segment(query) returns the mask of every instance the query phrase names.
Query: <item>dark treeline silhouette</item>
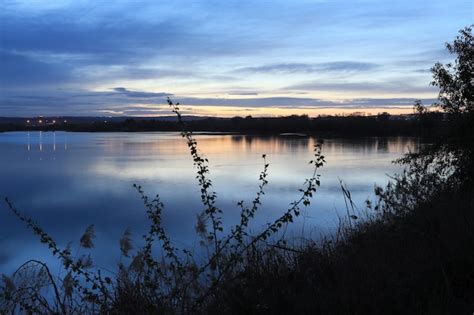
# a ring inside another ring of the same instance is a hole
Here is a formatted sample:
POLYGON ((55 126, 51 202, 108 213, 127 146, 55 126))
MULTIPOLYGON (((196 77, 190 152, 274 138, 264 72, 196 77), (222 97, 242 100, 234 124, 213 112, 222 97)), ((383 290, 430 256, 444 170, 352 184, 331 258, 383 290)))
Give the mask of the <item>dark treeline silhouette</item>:
MULTIPOLYGON (((426 112, 421 119, 414 115, 391 115, 384 113, 373 116, 360 116, 356 115, 344 116, 323 116, 311 118, 306 115, 295 115, 283 117, 267 118, 254 118, 250 116, 244 117, 187 119, 186 128, 193 131, 204 132, 223 132, 261 134, 299 133, 308 134, 356 136, 383 136, 406 135, 425 135, 436 136, 445 132, 445 114, 437 112, 426 112)), ((89 120, 44 124, 25 124, 25 120, 0 124, 0 131, 38 130, 49 131, 55 130, 72 131, 112 132, 116 131, 127 132, 152 131, 180 131, 182 127, 176 120, 165 119, 135 118, 125 118, 121 120, 89 120)))

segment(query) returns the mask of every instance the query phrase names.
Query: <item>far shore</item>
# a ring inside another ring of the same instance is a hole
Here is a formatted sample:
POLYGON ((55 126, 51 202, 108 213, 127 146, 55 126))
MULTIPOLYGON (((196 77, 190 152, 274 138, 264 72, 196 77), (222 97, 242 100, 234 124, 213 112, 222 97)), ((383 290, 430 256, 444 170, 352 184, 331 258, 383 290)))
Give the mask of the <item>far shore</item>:
MULTIPOLYGON (((187 116, 184 120, 184 128, 193 132, 203 134, 244 134, 289 136, 293 137, 316 136, 342 136, 347 137, 370 136, 410 136, 437 137, 445 132, 444 124, 445 118, 443 114, 433 112, 422 121, 411 115, 391 115, 384 113, 373 116, 323 116, 312 118, 305 115, 298 116, 255 118, 249 116, 245 117, 223 118, 201 117, 187 116)), ((0 132, 17 131, 53 131, 86 132, 176 132, 182 130, 183 126, 171 117, 144 118, 116 117, 111 118, 97 117, 43 117, 39 118, 0 118, 0 132)))

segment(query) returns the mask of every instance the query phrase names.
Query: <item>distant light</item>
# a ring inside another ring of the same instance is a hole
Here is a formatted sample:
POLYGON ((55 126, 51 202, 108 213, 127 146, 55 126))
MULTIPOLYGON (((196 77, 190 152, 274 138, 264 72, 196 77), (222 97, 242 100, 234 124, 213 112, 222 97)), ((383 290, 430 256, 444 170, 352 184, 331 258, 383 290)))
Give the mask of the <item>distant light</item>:
POLYGON ((67 123, 67 120, 64 120, 64 123, 67 123))
POLYGON ((26 121, 28 125, 30 122, 30 120, 29 120, 26 121))
POLYGON ((56 120, 53 120, 52 123, 55 124, 56 122, 56 120))
POLYGON ((44 121, 40 120, 37 122, 41 124, 41 123, 44 121))

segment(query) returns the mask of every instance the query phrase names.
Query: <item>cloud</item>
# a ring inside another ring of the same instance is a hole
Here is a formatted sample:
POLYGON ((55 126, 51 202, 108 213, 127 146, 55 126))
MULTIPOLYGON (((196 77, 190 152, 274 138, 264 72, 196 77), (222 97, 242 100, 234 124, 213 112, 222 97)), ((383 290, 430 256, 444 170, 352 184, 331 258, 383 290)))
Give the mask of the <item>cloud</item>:
POLYGON ((2 28, 11 31, 2 33, 2 48, 10 50, 59 54, 67 54, 81 56, 81 62, 88 64, 112 64, 135 63, 155 54, 156 50, 166 51, 168 47, 175 47, 176 41, 186 37, 187 32, 179 23, 171 20, 154 21, 153 23, 145 23, 139 20, 130 20, 123 24, 124 16, 104 15, 96 16, 97 21, 81 21, 79 18, 82 14, 70 11, 40 14, 33 17, 25 15, 2 14, 2 28), (148 45, 144 45, 144 39, 149 39, 148 45))
MULTIPOLYGON (((58 115, 99 115, 134 115, 140 112, 144 114, 171 114, 164 98, 172 94, 161 92, 133 91, 123 87, 117 87, 109 91, 98 92, 90 91, 67 91, 63 90, 49 91, 36 91, 26 95, 13 92, 5 92, 0 101, 0 114, 7 116, 58 115)), ((173 96, 174 100, 189 108, 205 106, 227 107, 242 108, 275 108, 298 109, 305 108, 309 109, 326 108, 369 108, 373 107, 402 108, 412 108, 415 98, 362 98, 341 100, 337 101, 313 98, 295 97, 259 97, 237 98, 206 98, 173 96)), ((421 99, 426 104, 434 103, 435 99, 421 99)), ((192 113, 191 108, 187 113, 192 113)))
POLYGON ((247 91, 232 91, 227 93, 232 96, 232 95, 236 96, 240 95, 241 96, 256 96, 260 93, 257 92, 247 91))
POLYGON ((108 82, 115 82, 118 80, 145 80, 152 79, 175 78, 200 78, 200 75, 191 70, 181 70, 175 69, 157 68, 138 66, 115 65, 107 66, 87 66, 76 69, 75 74, 84 78, 86 78, 90 81, 106 84, 108 82))
POLYGON ((265 73, 275 74, 276 73, 284 74, 301 73, 330 72, 357 72, 373 70, 380 66, 374 63, 347 61, 339 61, 337 62, 332 62, 312 64, 304 63, 280 63, 257 66, 240 68, 235 71, 238 72, 265 73))
MULTIPOLYGON (((288 108, 342 108, 346 107, 355 108, 386 107, 412 107, 416 98, 364 98, 348 99, 337 101, 313 98, 283 97, 270 97, 238 99, 226 98, 184 98, 176 97, 176 100, 185 105, 200 106, 221 106, 244 107, 288 108)), ((426 104, 434 103, 435 99, 421 99, 426 104)))
POLYGON ((60 89, 52 90, 38 90, 26 92, 4 91, 1 93, 0 104, 0 114, 8 116, 54 115, 68 114, 69 115, 102 115, 103 109, 117 109, 126 108, 140 104, 165 104, 167 96, 172 96, 172 94, 163 92, 147 92, 131 90, 123 87, 119 87, 106 91, 98 91, 64 90, 60 89))
MULTIPOLYGON (((371 107, 383 107, 387 106, 394 107, 412 107, 417 99, 413 98, 356 98, 358 99, 345 100, 346 104, 349 104, 354 107, 368 108, 371 107)), ((426 98, 421 100, 425 104, 432 104, 436 102, 436 99, 432 98, 426 98)))
POLYGON ((66 56, 78 66, 93 65, 139 65, 146 63, 159 56, 174 58, 180 56, 202 59, 211 56, 240 55, 246 52, 253 52, 264 49, 266 45, 256 38, 249 37, 243 38, 238 33, 227 32, 223 33, 211 28, 212 21, 201 15, 195 13, 208 10, 207 6, 194 6, 196 12, 190 12, 182 8, 177 4, 157 4, 153 2, 144 2, 139 5, 135 2, 120 2, 113 6, 84 1, 50 10, 42 10, 39 4, 38 9, 16 8, 14 4, 0 11, 1 28, 6 31, 2 32, 2 48, 6 50, 56 56, 66 56))
POLYGON ((6 87, 25 86, 42 86, 42 85, 59 83, 71 81, 74 77, 71 71, 71 67, 63 66, 53 63, 48 63, 40 61, 15 53, 11 53, 1 50, 0 51, 0 86, 6 87))
POLYGON ((228 32, 212 36, 213 28, 209 28, 210 23, 204 16, 183 10, 175 10, 177 5, 145 2, 138 6, 136 2, 120 2, 113 6, 93 2, 83 1, 47 9, 47 5, 26 6, 10 2, 0 2, 1 56, 2 69, 0 73, 2 86, 24 88, 25 84, 32 85, 66 85, 73 81, 77 87, 83 85, 100 84, 120 80, 133 80, 158 79, 167 77, 194 78, 210 78, 214 75, 218 81, 219 73, 208 72, 201 76, 190 65, 215 56, 239 56, 262 50, 269 47, 252 37, 241 37, 239 34, 228 32))
POLYGON ((428 83, 424 84, 420 84, 416 82, 404 81, 397 81, 367 82, 335 82, 325 83, 318 81, 311 81, 288 86, 281 89, 283 91, 291 91, 296 90, 313 91, 356 92, 380 92, 403 93, 424 93, 436 91, 436 88, 428 85, 428 83))
POLYGON ((417 69, 412 71, 415 71, 413 72, 420 73, 431 73, 431 69, 417 69))
POLYGON ((131 91, 126 88, 122 87, 115 87, 117 88, 113 88, 113 91, 117 92, 131 98, 156 98, 156 97, 160 98, 169 97, 173 96, 173 94, 161 92, 157 93, 153 92, 131 91))
POLYGON ((280 63, 276 64, 264 65, 260 66, 246 67, 236 69, 236 72, 243 72, 264 73, 303 73, 307 73, 314 72, 314 66, 309 64, 301 63, 280 63))
POLYGON ((379 65, 374 63, 364 62, 344 61, 340 61, 338 62, 332 62, 320 64, 317 66, 319 70, 326 71, 344 72, 355 71, 366 71, 373 70, 379 67, 379 65))

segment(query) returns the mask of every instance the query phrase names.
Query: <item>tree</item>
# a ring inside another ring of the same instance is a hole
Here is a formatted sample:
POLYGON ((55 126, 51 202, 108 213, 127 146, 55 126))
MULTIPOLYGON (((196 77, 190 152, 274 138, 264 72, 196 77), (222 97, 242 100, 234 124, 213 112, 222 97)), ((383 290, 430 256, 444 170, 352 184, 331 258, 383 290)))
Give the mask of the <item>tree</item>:
MULTIPOLYGON (((448 121, 448 128, 446 136, 442 138, 438 144, 425 149, 418 154, 408 155, 403 161, 409 165, 414 173, 424 172, 428 169, 435 169, 442 173, 446 172, 452 174, 449 181, 469 188, 474 179, 474 161, 473 157, 474 139, 474 40, 471 26, 459 31, 459 34, 453 42, 445 44, 448 51, 456 56, 454 63, 442 64, 438 62, 432 67, 433 78, 432 85, 439 87, 438 103, 434 105, 440 106, 447 115, 448 121)), ((415 107, 420 119, 428 114, 421 102, 416 102, 415 107)))
POLYGON ((445 65, 437 62, 431 70, 433 74, 434 80, 431 84, 440 88, 438 97, 439 101, 438 105, 446 112, 452 114, 461 114, 468 113, 472 114, 474 111, 474 39, 472 33, 472 25, 461 30, 453 43, 447 43, 446 47, 451 54, 457 55, 454 64, 449 63, 445 65))

